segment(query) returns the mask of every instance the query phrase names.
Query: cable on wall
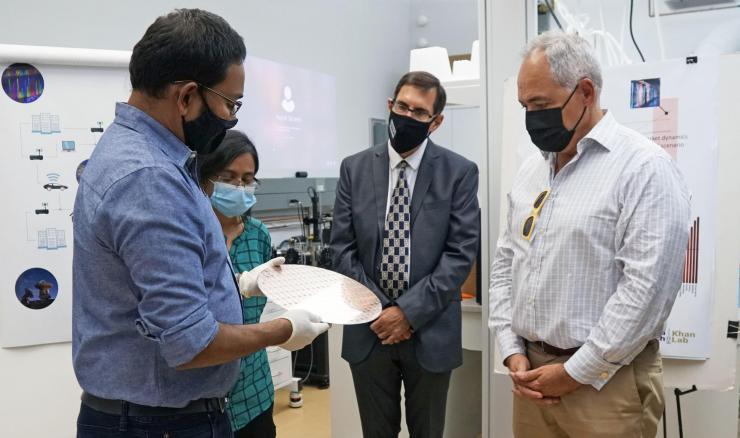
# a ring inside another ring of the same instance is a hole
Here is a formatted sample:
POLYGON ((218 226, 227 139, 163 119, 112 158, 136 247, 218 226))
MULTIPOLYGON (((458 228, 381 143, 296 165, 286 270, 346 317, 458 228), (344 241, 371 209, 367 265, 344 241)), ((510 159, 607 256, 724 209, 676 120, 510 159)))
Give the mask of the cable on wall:
POLYGON ((634 36, 633 29, 633 16, 634 0, 630 0, 630 6, 629 25, 629 29, 631 38, 636 49, 643 63, 645 60, 640 48, 637 43, 634 36))
POLYGON ((551 15, 556 23, 560 30, 564 30, 552 7, 549 0, 544 0, 548 10, 551 15))

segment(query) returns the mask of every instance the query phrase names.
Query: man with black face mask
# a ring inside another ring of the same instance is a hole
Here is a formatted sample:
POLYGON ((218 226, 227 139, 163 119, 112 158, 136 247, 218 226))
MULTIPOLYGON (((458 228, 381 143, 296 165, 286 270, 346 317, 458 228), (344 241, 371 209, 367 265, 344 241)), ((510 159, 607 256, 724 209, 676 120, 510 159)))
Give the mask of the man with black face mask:
POLYGON ((549 31, 533 39, 527 48, 518 76, 519 101, 525 109, 525 125, 533 143, 542 151, 524 162, 508 196, 508 215, 492 266, 490 290, 490 321, 513 382, 515 437, 654 437, 664 404, 661 363, 657 342, 680 287, 684 253, 688 239, 689 197, 683 178, 669 155, 643 136, 618 124, 612 115, 600 108, 601 71, 588 43, 576 34, 549 31))
POLYGON ((445 92, 438 79, 427 72, 411 72, 402 77, 389 101, 388 142, 349 157, 342 162, 336 196, 331 242, 335 270, 360 282, 375 292, 384 307, 380 317, 370 324, 348 326, 344 328, 342 355, 351 365, 364 438, 384 438, 398 436, 401 421, 400 390, 403 382, 408 427, 412 437, 442 437, 448 388, 451 370, 462 364, 460 298, 460 288, 469 273, 479 245, 478 170, 474 163, 433 143, 428 136, 442 124, 445 92))
MULTIPOLYGON (((211 152, 221 141, 227 129, 234 127, 243 92, 245 48, 242 38, 219 16, 197 9, 180 9, 157 19, 134 48, 129 67, 133 91, 128 103, 117 103, 116 117, 96 147, 81 178, 74 209, 73 313, 73 367, 83 391, 77 437, 121 436, 155 436, 232 437, 231 428, 225 411, 226 397, 238 377, 240 358, 273 344, 292 350, 302 348, 329 327, 309 312, 290 310, 281 318, 265 324, 243 325, 240 295, 260 294, 255 279, 263 264, 235 282, 221 227, 197 181, 197 155, 211 152)), ((269 263, 278 266, 283 260, 277 259, 269 263)))

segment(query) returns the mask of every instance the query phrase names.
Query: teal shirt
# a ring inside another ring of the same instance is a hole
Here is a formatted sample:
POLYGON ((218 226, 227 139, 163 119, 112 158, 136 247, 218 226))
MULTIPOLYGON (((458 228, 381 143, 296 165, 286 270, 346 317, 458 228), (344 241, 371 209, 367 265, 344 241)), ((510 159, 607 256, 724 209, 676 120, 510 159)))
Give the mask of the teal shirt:
MULTIPOLYGON (((239 377, 229 397, 228 411, 233 431, 239 430, 244 427, 253 419, 265 411, 274 403, 274 392, 271 373, 266 351, 263 349, 241 359, 239 377)), ((257 219, 251 217, 244 223, 244 231, 232 243, 229 253, 235 271, 240 273, 248 271, 261 264, 270 260, 272 253, 270 235, 265 225, 257 219)), ((245 324, 251 324, 258 323, 267 300, 263 297, 252 297, 242 301, 243 320, 245 324)))

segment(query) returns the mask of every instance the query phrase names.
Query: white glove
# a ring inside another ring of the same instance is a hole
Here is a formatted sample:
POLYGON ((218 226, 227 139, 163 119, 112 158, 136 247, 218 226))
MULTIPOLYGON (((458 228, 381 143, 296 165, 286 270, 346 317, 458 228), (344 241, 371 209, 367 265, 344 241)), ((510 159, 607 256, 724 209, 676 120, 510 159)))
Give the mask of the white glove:
POLYGON ((308 311, 300 309, 293 309, 287 311, 278 318, 288 319, 292 326, 292 333, 289 339, 284 343, 278 346, 290 351, 294 351, 299 350, 312 342, 315 338, 329 329, 329 324, 321 322, 320 317, 308 311))
POLYGON ((258 279, 259 275, 265 268, 273 266, 278 267, 282 265, 285 261, 285 257, 277 257, 256 267, 249 271, 241 273, 238 278, 239 288, 241 295, 246 298, 258 296, 264 296, 258 285, 258 279))

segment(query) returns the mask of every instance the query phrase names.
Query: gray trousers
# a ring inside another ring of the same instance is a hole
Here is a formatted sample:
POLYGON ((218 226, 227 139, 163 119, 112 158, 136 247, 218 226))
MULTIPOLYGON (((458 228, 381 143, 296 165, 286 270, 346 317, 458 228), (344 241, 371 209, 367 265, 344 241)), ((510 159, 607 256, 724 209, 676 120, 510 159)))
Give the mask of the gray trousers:
POLYGON ((400 432, 401 412, 401 383, 404 388, 406 419, 411 438, 434 438, 443 436, 447 395, 451 372, 433 373, 422 368, 416 358, 413 341, 407 341, 394 345, 376 345, 366 359, 362 362, 350 365, 359 409, 364 438, 396 438, 400 432))

